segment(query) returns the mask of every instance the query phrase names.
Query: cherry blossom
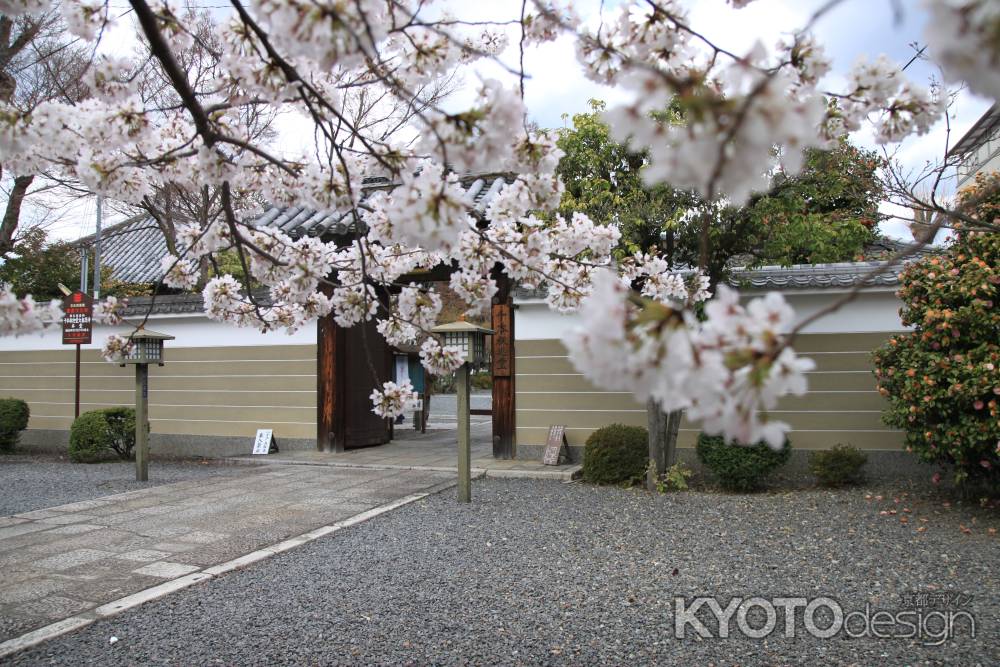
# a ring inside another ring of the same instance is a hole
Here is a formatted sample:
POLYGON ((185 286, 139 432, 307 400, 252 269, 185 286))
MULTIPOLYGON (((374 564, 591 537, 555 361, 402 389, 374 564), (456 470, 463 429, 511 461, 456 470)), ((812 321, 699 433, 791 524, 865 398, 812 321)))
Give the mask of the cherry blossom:
POLYGON ((19 299, 9 285, 3 284, 0 288, 0 332, 6 335, 21 335, 38 331, 50 325, 60 323, 62 316, 62 311, 60 302, 54 299, 47 304, 39 304, 29 295, 19 299))
MULTIPOLYGON (((202 290, 207 317, 238 326, 293 332, 327 315, 344 328, 370 321, 390 344, 419 345, 422 364, 434 375, 451 373, 462 364, 461 351, 442 345, 431 333, 443 309, 437 291, 413 276, 444 266, 451 271, 449 284, 471 314, 485 314, 503 277, 523 287, 545 287, 546 304, 561 312, 579 311, 582 325, 565 340, 572 361, 595 384, 656 400, 664 410, 684 409, 707 430, 735 441, 780 444, 788 427, 765 416, 782 396, 803 393, 810 363, 791 350, 794 314, 778 294, 744 303, 724 285, 709 295, 707 278, 692 267, 672 267, 654 253, 622 256, 618 226, 558 212, 565 188, 556 171, 561 155, 553 134, 531 126, 523 96, 524 76, 511 51, 563 39, 571 41, 584 76, 622 92, 605 116, 615 138, 649 154, 644 179, 696 191, 713 205, 738 204, 769 186, 776 169, 791 176, 801 167, 804 151, 869 126, 882 144, 926 133, 942 117, 949 92, 939 84, 923 87, 886 56, 858 59, 840 90, 822 90, 832 64, 807 24, 771 48, 759 43, 740 53, 708 40, 679 0, 631 1, 603 13, 600 21, 583 21, 570 2, 535 0, 508 23, 462 19, 433 2, 365 0, 319 4, 292 0, 255 0, 214 16, 162 2, 131 2, 140 35, 173 88, 166 104, 144 97, 133 74, 145 66, 108 47, 109 5, 90 0, 63 0, 59 7, 70 31, 93 45, 96 56, 82 79, 92 95, 76 104, 44 102, 27 113, 0 102, 0 152, 9 174, 53 173, 123 203, 139 206, 171 187, 211 193, 223 213, 176 226, 176 252, 160 261, 165 286, 194 290, 220 252, 238 258, 241 270, 208 278, 202 290), (256 225, 263 207, 273 204, 336 212, 349 234, 335 243, 256 225), (218 68, 205 80, 193 82, 174 56, 193 46, 193 22, 204 21, 219 34, 218 68), (248 118, 262 106, 286 114, 307 129, 313 144, 292 150, 254 132, 248 118), (477 79, 462 103, 427 102, 424 92, 479 59, 515 76, 477 79), (360 92, 408 112, 398 134, 376 132, 350 115, 360 92), (467 192, 465 175, 504 173, 483 204, 467 192), (683 119, 663 115, 667 108, 682 109, 683 119), (693 314, 704 301, 704 320, 693 314)), ((966 84, 981 95, 1000 96, 1000 48, 995 41, 1000 11, 990 0, 928 1, 927 42, 947 81, 966 84)), ((59 322, 59 303, 43 305, 0 288, 0 333, 20 334, 59 322)), ((388 383, 371 393, 377 414, 399 414, 413 387, 388 383)), ((13 16, 46 9, 44 0, 0 0, 0 12, 13 16)), ((129 344, 120 336, 105 344, 106 357, 119 359, 129 344)), ((123 305, 109 301, 97 307, 101 317, 116 322, 123 305)), ((728 0, 736 10, 751 0, 728 0)))
POLYGON ((381 390, 374 389, 370 397, 374 406, 373 411, 376 415, 387 418, 393 418, 404 413, 407 404, 415 398, 416 394, 411 383, 408 379, 398 384, 390 381, 383 383, 381 390))

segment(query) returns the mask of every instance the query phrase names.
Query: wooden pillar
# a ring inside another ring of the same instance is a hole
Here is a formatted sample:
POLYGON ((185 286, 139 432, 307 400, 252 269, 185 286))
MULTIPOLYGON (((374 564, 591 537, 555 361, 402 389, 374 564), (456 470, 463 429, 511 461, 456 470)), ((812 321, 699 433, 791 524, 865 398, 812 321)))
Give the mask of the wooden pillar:
POLYGON ((492 350, 492 418, 493 456, 499 459, 510 459, 516 456, 515 431, 515 358, 514 313, 510 279, 495 268, 493 276, 498 286, 498 291, 494 298, 491 313, 491 327, 495 333, 491 336, 492 350))
POLYGON ((457 489, 459 502, 467 503, 471 502, 471 456, 470 433, 470 392, 469 363, 464 363, 456 372, 457 410, 457 440, 458 450, 457 454, 458 482, 457 489))
POLYGON ((149 427, 148 404, 148 366, 144 363, 135 364, 136 376, 136 407, 135 412, 136 436, 135 449, 136 481, 148 481, 148 464, 149 452, 148 445, 149 427))
POLYGON ((343 367, 345 334, 344 330, 337 326, 331 314, 317 320, 317 451, 327 451, 340 452, 344 451, 346 421, 343 407, 344 395, 344 377, 343 367))

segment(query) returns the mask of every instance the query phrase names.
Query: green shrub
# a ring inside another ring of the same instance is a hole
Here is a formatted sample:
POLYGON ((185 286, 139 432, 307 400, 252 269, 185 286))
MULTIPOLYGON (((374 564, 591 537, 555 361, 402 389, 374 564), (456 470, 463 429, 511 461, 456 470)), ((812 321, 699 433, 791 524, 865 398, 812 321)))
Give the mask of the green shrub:
POLYGON ((600 428, 593 432, 586 441, 582 473, 584 479, 589 482, 599 484, 614 484, 631 482, 644 477, 648 456, 648 433, 645 428, 618 424, 614 424, 600 428))
POLYGON ((91 411, 82 414, 73 422, 70 433, 69 457, 76 462, 95 462, 107 459, 114 453, 124 460, 130 458, 135 441, 135 410, 127 407, 117 407, 91 411))
MULTIPOLYGON (((694 472, 682 462, 678 462, 668 468, 663 475, 659 476, 656 482, 656 487, 658 492, 663 493, 674 491, 684 491, 689 488, 688 479, 693 476, 694 472)), ((654 463, 650 461, 650 467, 654 463)))
POLYGON ((840 444, 829 450, 812 452, 809 457, 809 468, 822 484, 835 487, 860 482, 863 476, 862 468, 867 461, 867 456, 856 447, 840 444))
POLYGON ((781 450, 774 450, 764 443, 747 446, 727 444, 722 437, 715 437, 699 434, 696 449, 699 460, 714 474, 723 488, 733 491, 752 491, 760 489, 768 475, 789 460, 791 453, 790 443, 786 440, 781 450))
POLYGON ((0 451, 10 452, 14 449, 19 439, 20 432, 27 427, 30 415, 29 407, 25 401, 15 398, 0 399, 0 451))
POLYGON ((114 407, 103 410, 108 428, 108 445, 122 459, 130 459, 135 445, 136 419, 134 408, 126 407, 114 407))

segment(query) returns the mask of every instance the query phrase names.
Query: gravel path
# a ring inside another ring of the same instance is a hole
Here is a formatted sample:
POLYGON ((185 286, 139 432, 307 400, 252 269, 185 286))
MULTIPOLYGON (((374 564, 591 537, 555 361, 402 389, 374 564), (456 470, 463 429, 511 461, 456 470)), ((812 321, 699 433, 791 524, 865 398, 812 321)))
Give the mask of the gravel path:
POLYGON ((153 486, 208 476, 238 474, 238 469, 194 462, 151 462, 148 482, 135 482, 135 464, 131 462, 112 462, 96 464, 74 464, 65 459, 25 455, 2 455, 0 461, 0 516, 11 515, 153 486))
POLYGON ((1000 659, 997 540, 986 531, 1000 524, 994 510, 910 497, 864 497, 873 490, 813 491, 747 496, 687 492, 651 498, 641 492, 525 480, 477 480, 473 505, 462 507, 448 491, 272 559, 181 592, 12 657, 14 665, 273 664, 722 664, 997 664, 1000 659), (838 599, 847 611, 865 607, 903 609, 899 595, 933 589, 973 595, 966 608, 978 618, 978 638, 970 640, 963 627, 957 639, 939 647, 924 647, 910 640, 782 638, 780 629, 766 640, 673 638, 673 595, 717 594, 724 608, 730 596, 826 595, 838 599), (959 523, 975 529, 963 534, 959 523))

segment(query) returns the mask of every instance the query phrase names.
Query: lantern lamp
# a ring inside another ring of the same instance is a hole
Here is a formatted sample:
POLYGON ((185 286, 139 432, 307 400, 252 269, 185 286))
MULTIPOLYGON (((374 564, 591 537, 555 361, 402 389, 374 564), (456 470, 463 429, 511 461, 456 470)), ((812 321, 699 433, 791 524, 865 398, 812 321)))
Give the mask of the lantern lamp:
POLYGON ((160 366, 164 366, 163 346, 165 340, 173 340, 174 336, 145 329, 141 326, 127 336, 132 344, 127 354, 122 360, 120 365, 133 364, 156 364, 160 366))
POLYGON ((430 331, 437 334, 441 337, 443 345, 456 347, 462 350, 464 360, 471 366, 479 367, 487 364, 489 360, 488 349, 486 345, 486 336, 495 333, 492 329, 485 328, 465 321, 457 321, 435 327, 430 331))
POLYGON ((173 340, 174 336, 147 330, 141 326, 127 335, 132 344, 120 365, 130 364, 135 366, 136 372, 135 426, 136 430, 135 453, 137 481, 147 481, 149 453, 148 442, 149 427, 148 404, 148 364, 155 364, 162 366, 164 362, 163 345, 165 340, 173 340))

